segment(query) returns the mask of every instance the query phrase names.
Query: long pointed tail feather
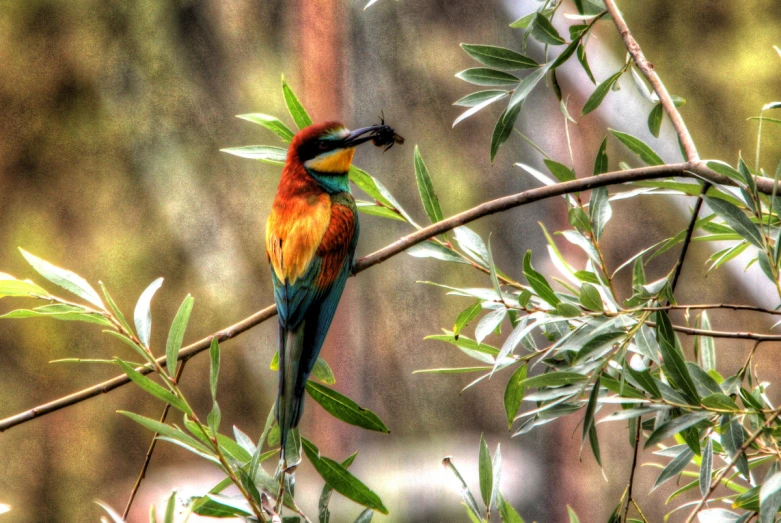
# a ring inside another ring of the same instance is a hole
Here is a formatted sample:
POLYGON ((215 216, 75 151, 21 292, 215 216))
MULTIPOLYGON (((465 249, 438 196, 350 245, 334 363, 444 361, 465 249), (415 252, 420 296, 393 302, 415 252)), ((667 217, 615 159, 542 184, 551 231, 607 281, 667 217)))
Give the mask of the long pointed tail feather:
POLYGON ((306 322, 302 322, 296 329, 287 329, 280 325, 279 348, 279 388, 276 406, 276 415, 280 430, 281 460, 284 467, 293 466, 286 461, 286 445, 290 431, 298 425, 303 411, 304 392, 306 376, 303 379, 304 383, 300 383, 302 376, 300 365, 306 364, 303 360, 305 329, 306 322))

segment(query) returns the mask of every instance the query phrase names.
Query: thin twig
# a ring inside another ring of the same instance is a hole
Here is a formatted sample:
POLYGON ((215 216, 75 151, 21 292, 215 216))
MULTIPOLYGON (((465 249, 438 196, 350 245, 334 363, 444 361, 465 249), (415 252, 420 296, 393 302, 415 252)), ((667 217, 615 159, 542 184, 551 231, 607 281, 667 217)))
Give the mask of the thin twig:
POLYGON ((735 465, 740 457, 757 438, 761 435, 764 430, 770 426, 781 413, 781 406, 771 414, 761 427, 754 432, 743 444, 731 458, 729 462, 713 480, 707 493, 701 499, 687 519, 685 523, 692 523, 697 514, 702 509, 704 505, 726 475, 735 465))
MULTIPOLYGON (((652 311, 669 310, 673 309, 678 310, 701 310, 726 309, 740 311, 746 311, 764 313, 774 315, 781 315, 781 310, 770 309, 749 305, 737 304, 716 303, 712 304, 669 304, 664 306, 652 307, 644 307, 633 310, 638 311, 652 311)), ((623 312, 630 312, 629 309, 623 312)))
MULTIPOLYGON (((623 517, 624 521, 627 521, 630 503, 634 502, 633 495, 634 478, 638 461, 639 447, 642 429, 642 415, 636 419, 636 428, 632 462, 629 481, 627 489, 627 499, 623 517)), ((635 502, 635 506, 639 509, 639 508, 635 502)))
MULTIPOLYGON (((618 171, 533 189, 487 202, 412 233, 371 254, 356 261, 353 273, 358 273, 382 262, 422 242, 488 215, 498 213, 527 204, 567 194, 634 181, 656 179, 674 176, 691 177, 699 176, 719 184, 736 185, 733 180, 717 173, 701 163, 686 162, 618 171)), ((70 406, 115 389, 130 382, 126 375, 121 375, 72 394, 38 406, 4 419, 0 421, 0 432, 63 408, 70 406)), ((179 359, 188 358, 209 348, 212 337, 216 337, 222 343, 275 316, 277 307, 271 305, 236 323, 182 349, 179 354, 179 359)), ((773 179, 756 178, 758 190, 766 194, 773 194, 773 179)), ((139 373, 148 374, 154 371, 149 366, 136 368, 139 373)), ((156 362, 162 366, 166 366, 166 357, 161 357, 156 362)))
MULTIPOLYGON (((781 335, 773 335, 761 334, 750 332, 728 331, 718 331, 695 328, 687 327, 673 324, 672 327, 675 331, 690 335, 702 336, 719 338, 740 339, 753 340, 765 342, 777 341, 781 342, 781 335)), ((647 321, 646 325, 656 327, 655 322, 647 321)))
MULTIPOLYGON (((126 520, 142 481, 145 477, 152 455, 155 449, 159 433, 155 432, 152 439, 149 447, 145 456, 143 465, 135 483, 131 491, 129 498, 122 516, 122 520, 126 520)), ((187 360, 182 360, 181 365, 179 365, 173 382, 178 384, 187 360)), ((167 403, 164 408, 163 412, 160 419, 160 423, 165 423, 171 404, 167 403)))

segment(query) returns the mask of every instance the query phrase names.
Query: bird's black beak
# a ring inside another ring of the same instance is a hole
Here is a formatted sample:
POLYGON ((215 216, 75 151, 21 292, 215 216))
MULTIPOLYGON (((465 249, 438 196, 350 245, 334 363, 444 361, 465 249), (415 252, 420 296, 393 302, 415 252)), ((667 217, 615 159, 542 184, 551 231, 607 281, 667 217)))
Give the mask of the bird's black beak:
POLYGON ((381 130, 386 126, 376 125, 353 130, 344 140, 344 147, 355 147, 361 144, 374 139, 381 130))

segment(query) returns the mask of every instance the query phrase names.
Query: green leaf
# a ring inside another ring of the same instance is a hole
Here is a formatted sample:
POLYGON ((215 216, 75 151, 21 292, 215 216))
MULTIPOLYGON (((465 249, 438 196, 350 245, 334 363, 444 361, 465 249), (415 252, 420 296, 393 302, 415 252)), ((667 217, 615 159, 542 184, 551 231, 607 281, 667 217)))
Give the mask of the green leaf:
POLYGON ((174 490, 169 497, 167 501, 165 515, 164 523, 175 523, 174 518, 175 511, 176 505, 176 491, 174 490))
POLYGON ((623 70, 616 73, 597 86, 595 90, 586 102, 581 112, 581 116, 584 116, 599 107, 606 95, 622 75, 624 71, 623 70))
POLYGON ((438 199, 435 193, 429 172, 420 154, 417 144, 414 150, 414 166, 416 179, 422 202, 425 210, 432 223, 440 222, 443 218, 443 213, 438 199))
POLYGON ((771 476, 762 484, 759 495, 760 511, 759 523, 775 523, 778 511, 781 506, 781 472, 777 472, 771 476))
POLYGON ((501 69, 513 70, 534 68, 540 65, 534 60, 515 51, 502 47, 487 45, 465 44, 460 45, 468 55, 484 65, 501 69))
MULTIPOLYGON (((715 342, 714 338, 706 336, 696 336, 694 344, 696 353, 698 357, 699 364, 706 372, 716 370, 716 357, 715 342)), ((706 311, 704 311, 698 319, 695 327, 706 330, 711 330, 711 325, 706 311)))
POLYGON ((762 234, 757 225, 753 223, 743 211, 734 205, 721 199, 705 196, 704 198, 709 207, 733 229, 750 243, 762 250, 764 242, 762 234))
POLYGON ((294 138, 294 133, 282 122, 277 118, 269 115, 257 113, 247 114, 238 115, 237 117, 260 125, 273 132, 285 142, 289 142, 294 138))
POLYGON ((523 261, 524 273, 529 283, 538 296, 551 305, 555 307, 562 301, 556 296, 552 288, 543 275, 534 270, 531 264, 531 251, 527 250, 523 261))
POLYGON ((526 379, 519 384, 526 388, 538 388, 564 386, 582 382, 588 380, 587 376, 575 372, 565 371, 558 371, 539 375, 526 379))
POLYGON ((567 510, 569 518, 569 523, 580 523, 580 521, 577 515, 572 508, 568 505, 567 506, 567 510))
POLYGON ((510 93, 504 92, 499 92, 501 93, 492 98, 487 99, 476 105, 464 112, 456 118, 452 125, 454 127, 459 123, 469 117, 475 114, 486 107, 494 102, 506 97, 510 93))
POLYGON ((210 387, 212 398, 216 401, 217 384, 220 370, 220 353, 219 342, 216 336, 212 338, 210 345, 210 387))
POLYGON ((593 233, 596 240, 601 239, 605 226, 612 216, 612 209, 609 200, 608 191, 606 187, 599 187, 592 190, 589 205, 589 216, 593 233))
POLYGON ((492 134, 490 150, 490 160, 492 164, 500 146, 508 139, 512 131, 514 125, 521 111, 522 104, 512 105, 511 99, 511 105, 506 109, 502 113, 497 121, 492 134))
POLYGON ((204 453, 213 455, 213 451, 198 440, 187 434, 180 429, 134 413, 120 410, 118 413, 123 415, 150 430, 162 436, 177 440, 204 453))
POLYGON ((527 378, 527 365, 522 365, 513 373, 506 386, 504 394, 504 405, 508 423, 508 429, 512 427, 514 419, 523 400, 525 390, 524 383, 527 378))
POLYGON ((151 311, 151 300, 158 289, 162 286, 163 278, 161 277, 152 282, 142 293, 136 305, 134 313, 134 320, 138 336, 143 345, 149 348, 150 342, 152 320, 151 311))
POLYGON ((117 358, 117 362, 129 378, 129 379, 135 383, 142 389, 153 396, 167 403, 176 408, 185 414, 192 415, 192 412, 187 404, 181 399, 166 389, 151 380, 134 369, 126 362, 117 358))
POLYGON ((536 86, 544 77, 554 62, 550 62, 543 65, 524 78, 515 89, 510 99, 508 106, 508 111, 520 105, 528 96, 536 86))
POLYGON ((653 108, 649 114, 648 119, 648 126, 649 130, 654 137, 658 138, 660 134, 661 127, 663 119, 663 108, 661 103, 657 103, 653 108))
POLYGON ((494 366, 479 366, 475 367, 446 368, 421 369, 413 371, 413 374, 458 374, 476 372, 488 370, 492 370, 494 366))
POLYGON ((699 400, 696 388, 686 365, 684 356, 678 346, 677 339, 669 319, 665 311, 660 311, 656 313, 657 321, 657 338, 664 363, 662 368, 665 374, 675 386, 691 404, 697 404, 699 400))
POLYGON ((463 478, 454 465, 450 457, 445 457, 442 462, 444 468, 452 473, 456 480, 460 495, 468 513, 474 519, 476 518, 478 522, 481 521, 480 512, 474 497, 463 478))
POLYGON ((584 42, 581 41, 576 51, 577 58, 581 65, 584 71, 592 83, 596 85, 596 82, 588 62, 588 60, 585 47, 584 42))
POLYGON ((581 348, 578 352, 574 362, 580 362, 586 359, 590 355, 614 344, 617 343, 616 339, 626 335, 625 331, 617 330, 608 330, 590 338, 581 348))
POLYGON ((487 100, 491 100, 496 98, 501 95, 506 95, 510 93, 505 90, 484 90, 482 91, 478 91, 465 96, 453 103, 454 106, 470 107, 474 107, 481 104, 487 100))
POLYGON ((679 433, 708 418, 712 414, 707 412, 695 412, 682 415, 666 422, 654 430, 645 443, 644 448, 647 448, 679 433))
POLYGON ((336 383, 335 375, 330 367, 326 361, 319 355, 314 365, 312 373, 317 379, 324 383, 328 385, 332 385, 336 383))
POLYGON ((9 296, 12 297, 47 297, 48 293, 43 289, 30 281, 25 280, 25 281, 15 279, 12 277, 3 273, 0 273, 0 298, 9 296))
POLYGON ((287 150, 278 147, 259 145, 227 148, 220 149, 220 151, 236 156, 244 158, 257 160, 274 165, 283 165, 287 156, 287 150))
POLYGON ((361 512, 361 513, 356 519, 354 523, 370 523, 372 519, 374 512, 374 511, 368 508, 361 512))
POLYGON ((479 480, 481 495, 486 507, 489 507, 493 488, 493 478, 492 463, 490 453, 483 435, 481 436, 479 451, 479 459, 478 463, 479 471, 479 480))
MULTIPOLYGON (((107 287, 102 283, 104 282, 99 282, 100 287, 106 301, 109 306, 110 310, 119 321, 121 325, 125 328, 127 332, 133 332, 130 326, 126 320, 124 315, 118 307, 112 297, 109 293, 107 287)), ((2 283, 0 280, 0 284, 2 283)))
MULTIPOLYGON (((42 276, 53 283, 82 298, 105 311, 105 307, 99 295, 90 285, 86 280, 71 271, 57 267, 42 259, 35 256, 19 247, 20 252, 31 266, 42 276)), ((31 283, 33 288, 40 289, 40 288, 31 283)), ((29 292, 37 294, 38 290, 29 292)), ((7 280, 2 280, 4 284, 7 280)), ((46 295, 45 291, 41 294, 46 295)))
POLYGON ((477 68, 472 68, 461 71, 454 76, 471 84, 490 87, 512 85, 520 82, 520 78, 507 72, 489 68, 479 67, 477 68))
POLYGON ((303 447, 305 454, 322 478, 337 492, 357 503, 386 515, 388 511, 384 506, 380 498, 347 470, 344 466, 328 458, 320 456, 317 448, 309 441, 302 438, 303 447))
POLYGON ((538 12, 535 16, 533 24, 531 27, 531 36, 543 44, 554 45, 561 45, 566 43, 552 24, 549 19, 538 12))
POLYGON ((498 501, 497 503, 501 519, 503 523, 524 523, 524 521, 514 508, 503 497, 500 492, 498 495, 498 501))
POLYGON ((194 298, 188 294, 181 305, 174 319, 169 332, 166 347, 166 357, 168 372, 173 376, 175 375, 178 355, 182 345, 185 331, 187 327, 194 302, 194 298))
POLYGON ((101 325, 113 328, 113 324, 101 314, 87 311, 80 307, 61 304, 54 304, 38 307, 32 310, 26 309, 21 309, 15 310, 0 316, 0 319, 21 319, 34 317, 47 318, 69 321, 82 321, 101 325))
MULTIPOLYGON (((529 27, 532 23, 537 15, 537 11, 534 11, 516 20, 509 25, 512 28, 516 28, 525 29, 529 27)), ((554 13, 554 9, 549 8, 539 11, 544 16, 550 16, 554 13)))
MULTIPOLYGON (((737 417, 724 415, 721 419, 721 426, 722 436, 721 441, 722 445, 729 455, 729 459, 733 459, 741 448, 744 442, 744 435, 742 425, 737 417)), ((741 452, 736 461, 736 467, 741 474, 747 479, 749 478, 749 467, 745 452, 741 452)))
POLYGON ((282 87, 285 103, 295 123, 300 130, 312 124, 312 121, 304 108, 283 77, 282 78, 282 87))
POLYGON ((707 442, 703 450, 701 462, 699 481, 700 491, 704 497, 710 490, 712 478, 713 454, 713 443, 711 438, 707 438, 707 442))
POLYGON ((604 174, 604 173, 608 172, 608 157, 606 151, 607 141, 607 137, 605 137, 602 142, 595 158, 595 162, 593 172, 594 175, 604 174))
POLYGON ((407 220, 394 210, 380 206, 371 202, 357 200, 356 203, 357 210, 361 213, 399 221, 406 222, 407 220))
POLYGON ((575 179, 575 173, 570 169, 564 165, 560 163, 548 159, 544 159, 543 161, 553 175, 561 182, 571 181, 575 179))
POLYGON ((453 250, 448 247, 439 244, 432 241, 428 240, 411 247, 406 250, 407 254, 419 258, 434 258, 443 261, 457 263, 469 264, 470 262, 466 260, 453 250))
POLYGON ((560 302, 556 307, 556 313, 561 316, 567 318, 573 318, 581 316, 582 312, 580 308, 573 304, 568 302, 560 302))
POLYGON ((354 166, 351 166, 348 174, 350 181, 370 197, 384 205, 390 208, 396 208, 396 205, 382 193, 378 186, 378 181, 368 173, 354 166))
POLYGON ((479 301, 474 304, 460 313, 456 318, 453 330, 454 336, 458 336, 465 326, 470 322, 475 319, 482 309, 482 303, 479 301))
POLYGON ((609 130, 617 139, 634 153, 645 163, 650 166, 659 165, 663 165, 664 161, 655 151, 639 139, 631 135, 611 129, 609 130))
MULTIPOLYGON (((328 506, 329 505, 333 489, 326 483, 322 490, 318 505, 319 519, 319 523, 329 523, 330 519, 330 512, 328 506)), ((346 470, 353 463, 358 453, 356 452, 340 463, 346 470)))
POLYGON ((652 491, 670 479, 676 476, 683 471, 683 470, 692 460, 694 456, 694 452, 688 448, 684 448, 661 472, 652 488, 652 491))
POLYGON ((584 283, 581 287, 580 291, 580 302, 586 309, 598 312, 604 310, 604 304, 597 288, 588 283, 584 283))
POLYGON ((345 422, 368 430, 389 433, 388 429, 380 419, 371 411, 361 407, 352 400, 330 388, 324 386, 308 380, 306 385, 306 389, 310 396, 322 406, 325 410, 338 419, 345 422))
POLYGON ((585 442, 588 437, 592 442, 592 449, 597 462, 601 467, 601 459, 598 442, 596 436, 594 416, 599 396, 600 384, 600 377, 598 376, 593 385, 587 404, 584 416, 581 447, 585 442))

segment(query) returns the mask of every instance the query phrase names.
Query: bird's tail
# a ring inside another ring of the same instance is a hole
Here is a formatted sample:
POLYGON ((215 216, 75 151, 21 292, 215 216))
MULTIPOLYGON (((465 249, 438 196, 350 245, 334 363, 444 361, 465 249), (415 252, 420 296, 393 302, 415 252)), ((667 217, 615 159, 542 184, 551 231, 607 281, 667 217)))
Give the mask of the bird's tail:
POLYGON ((276 406, 276 416, 280 428, 281 462, 285 468, 297 465, 294 463, 286 463, 286 445, 290 431, 297 426, 302 417, 306 374, 300 366, 306 364, 303 357, 304 343, 305 321, 301 323, 296 329, 287 329, 280 325, 279 340, 279 389, 276 406))

